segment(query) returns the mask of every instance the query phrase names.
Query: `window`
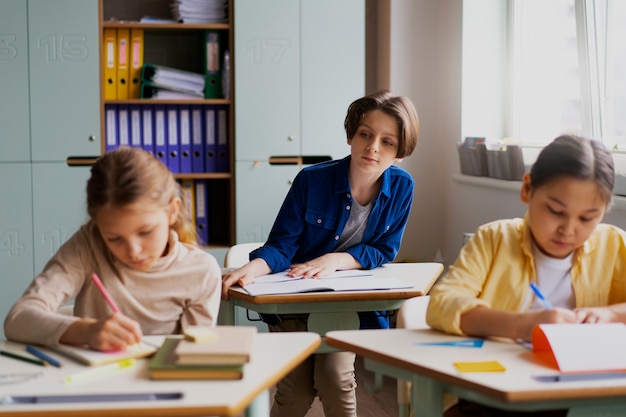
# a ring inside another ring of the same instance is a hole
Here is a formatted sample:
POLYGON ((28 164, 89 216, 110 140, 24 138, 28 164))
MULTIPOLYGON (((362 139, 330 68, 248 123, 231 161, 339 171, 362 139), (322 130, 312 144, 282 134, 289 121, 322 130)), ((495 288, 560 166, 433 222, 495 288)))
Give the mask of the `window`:
POLYGON ((471 0, 463 2, 463 135, 499 139, 510 137, 528 144, 543 145, 561 133, 574 133, 600 140, 610 147, 626 151, 626 24, 626 2, 622 0, 508 0, 471 0))
POLYGON ((626 19, 626 2, 618 0, 564 0, 554 1, 532 0, 511 0, 508 14, 509 60, 509 72, 510 77, 508 107, 509 114, 505 135, 521 140, 525 144, 543 145, 560 134, 569 133, 577 134, 600 140, 607 146, 614 149, 626 150, 626 28, 623 23, 626 19))

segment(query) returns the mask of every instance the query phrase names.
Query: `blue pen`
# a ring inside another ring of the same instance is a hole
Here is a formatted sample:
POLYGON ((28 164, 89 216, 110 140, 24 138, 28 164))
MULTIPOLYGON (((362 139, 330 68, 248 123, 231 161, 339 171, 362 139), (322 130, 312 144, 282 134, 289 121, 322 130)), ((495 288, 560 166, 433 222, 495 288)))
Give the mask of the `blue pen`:
POLYGON ((544 305, 545 309, 551 309, 553 308, 551 304, 547 298, 543 295, 538 287, 532 282, 530 284, 531 289, 535 294, 540 301, 542 301, 543 305, 544 305))
POLYGON ((60 362, 56 359, 50 356, 36 348, 30 345, 26 345, 26 351, 39 358, 47 362, 56 367, 60 367, 62 366, 60 362))

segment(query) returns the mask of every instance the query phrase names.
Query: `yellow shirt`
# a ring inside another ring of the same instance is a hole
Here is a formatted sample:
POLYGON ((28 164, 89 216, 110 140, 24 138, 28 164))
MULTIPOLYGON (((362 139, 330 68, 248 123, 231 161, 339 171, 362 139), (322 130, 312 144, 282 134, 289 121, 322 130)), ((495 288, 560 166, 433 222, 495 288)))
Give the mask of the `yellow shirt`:
MULTIPOLYGON (((478 306, 485 306, 501 310, 518 312, 526 308, 524 301, 534 296, 530 292, 530 282, 536 282, 536 273, 532 249, 532 238, 525 219, 516 218, 496 221, 480 226, 468 243, 464 246, 455 262, 431 290, 426 319, 431 328, 461 335, 460 315, 478 306)), ((626 301, 626 232, 615 226, 600 223, 584 245, 575 251, 572 262, 571 279, 577 307, 605 306, 626 301)))

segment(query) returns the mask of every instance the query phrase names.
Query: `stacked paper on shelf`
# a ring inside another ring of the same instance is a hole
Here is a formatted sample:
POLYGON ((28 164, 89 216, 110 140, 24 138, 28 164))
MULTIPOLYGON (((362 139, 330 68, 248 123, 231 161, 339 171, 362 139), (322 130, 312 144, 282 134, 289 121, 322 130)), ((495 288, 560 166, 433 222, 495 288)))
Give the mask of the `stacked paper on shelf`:
POLYGON ((140 98, 153 99, 167 99, 174 100, 197 99, 202 99, 205 97, 199 95, 171 90, 165 88, 152 85, 149 83, 142 83, 140 90, 140 98))
POLYGON ((175 18, 184 23, 226 23, 228 19, 227 0, 175 0, 172 7, 175 18))
POLYGON ((169 67, 151 64, 144 64, 141 73, 142 84, 155 87, 160 90, 168 90, 200 98, 204 98, 205 79, 204 75, 169 67))

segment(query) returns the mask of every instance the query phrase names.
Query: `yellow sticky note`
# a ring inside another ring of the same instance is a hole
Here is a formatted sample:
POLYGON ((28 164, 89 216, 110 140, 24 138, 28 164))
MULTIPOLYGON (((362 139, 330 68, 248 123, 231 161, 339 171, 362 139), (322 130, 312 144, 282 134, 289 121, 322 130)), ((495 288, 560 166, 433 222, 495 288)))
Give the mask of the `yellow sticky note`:
POLYGON ((454 362, 454 366, 461 372, 503 372, 507 369, 497 361, 477 361, 475 362, 454 362))

